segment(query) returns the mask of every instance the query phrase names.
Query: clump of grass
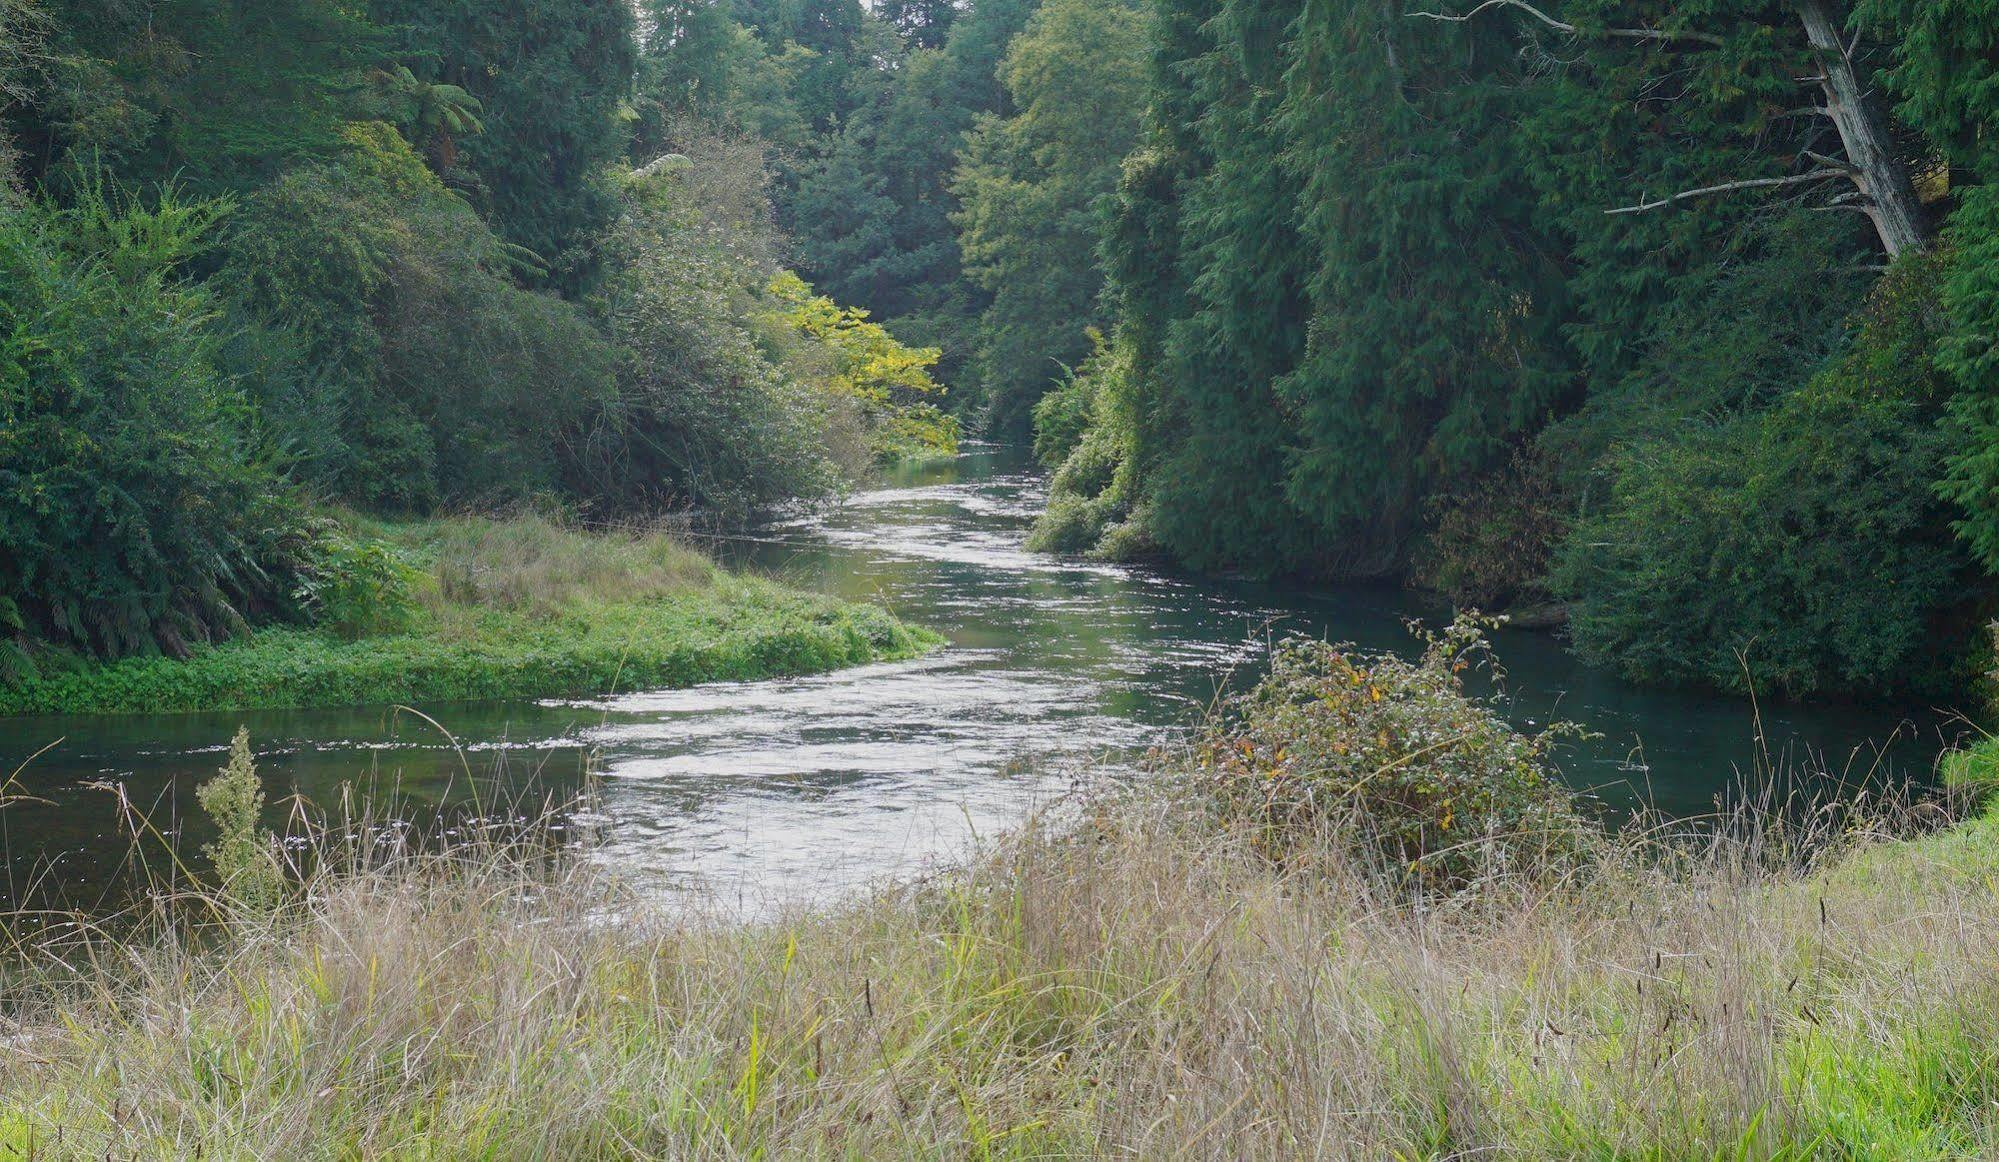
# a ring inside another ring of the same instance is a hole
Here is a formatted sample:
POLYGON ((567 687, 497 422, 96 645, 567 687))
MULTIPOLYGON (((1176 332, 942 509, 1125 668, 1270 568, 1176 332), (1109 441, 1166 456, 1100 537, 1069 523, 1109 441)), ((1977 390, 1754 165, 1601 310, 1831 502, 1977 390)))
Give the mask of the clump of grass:
POLYGON ((829 907, 744 923, 630 895, 604 865, 528 831, 475 829, 440 847, 351 826, 319 832, 289 901, 259 919, 209 932, 186 896, 145 936, 92 936, 64 949, 15 948, 0 1000, 0 1144, 77 1157, 1085 1157, 1937 1158, 1988 1155, 1999 1145, 1999 875, 1999 819, 1899 845, 1849 827, 1839 837, 1794 833, 1800 823, 1754 817, 1590 835, 1582 858, 1555 869, 1497 866, 1454 895, 1419 895, 1362 859, 1338 815, 1292 837, 1299 858, 1271 859, 1262 828, 1189 812, 1174 789, 1149 786, 1084 800, 1059 823, 1032 821, 950 874, 829 907))
POLYGON ((706 556, 684 545, 660 527, 584 532, 561 524, 541 514, 529 513, 503 520, 475 517, 443 520, 423 528, 421 541, 434 558, 439 590, 445 600, 461 605, 547 612, 587 602, 612 603, 645 600, 701 590, 714 584, 720 573, 706 556))

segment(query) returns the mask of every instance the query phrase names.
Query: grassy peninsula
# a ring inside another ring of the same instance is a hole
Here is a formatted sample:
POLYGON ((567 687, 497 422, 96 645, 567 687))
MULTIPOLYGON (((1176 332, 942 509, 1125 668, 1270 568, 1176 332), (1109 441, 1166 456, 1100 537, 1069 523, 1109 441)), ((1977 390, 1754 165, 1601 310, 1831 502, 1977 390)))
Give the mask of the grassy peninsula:
POLYGON ((310 624, 269 626, 221 644, 196 646, 187 658, 135 657, 106 663, 44 658, 38 676, 0 689, 0 714, 164 712, 597 695, 622 690, 800 674, 918 654, 938 643, 934 634, 902 624, 880 607, 839 602, 764 579, 730 573, 663 532, 583 532, 541 515, 462 517, 396 525, 349 516, 325 536, 330 558, 299 594, 310 624))

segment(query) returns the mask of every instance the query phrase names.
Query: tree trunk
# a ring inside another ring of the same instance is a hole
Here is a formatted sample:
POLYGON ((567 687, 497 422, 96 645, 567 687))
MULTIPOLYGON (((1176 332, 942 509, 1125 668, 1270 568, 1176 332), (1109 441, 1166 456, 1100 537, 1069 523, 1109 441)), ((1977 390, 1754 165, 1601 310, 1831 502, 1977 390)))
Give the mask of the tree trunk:
POLYGON ((1797 0, 1796 6, 1821 70, 1818 80, 1826 99, 1825 111, 1838 129, 1852 178, 1865 200, 1860 204, 1875 226, 1884 250, 1891 260, 1905 252, 1921 252, 1927 246, 1926 220, 1905 167, 1895 155, 1883 121, 1870 102, 1841 37, 1841 21, 1834 19, 1833 0, 1797 0))

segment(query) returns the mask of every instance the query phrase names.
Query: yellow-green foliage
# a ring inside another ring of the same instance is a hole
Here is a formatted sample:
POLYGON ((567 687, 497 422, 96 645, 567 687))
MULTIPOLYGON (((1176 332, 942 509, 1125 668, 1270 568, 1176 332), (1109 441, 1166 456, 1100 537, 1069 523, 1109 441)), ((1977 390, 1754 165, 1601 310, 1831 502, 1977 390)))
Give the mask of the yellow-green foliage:
POLYGON ((945 391, 930 375, 941 354, 937 348, 911 348, 899 343, 882 325, 868 321, 869 311, 840 305, 818 293, 795 274, 786 270, 775 276, 768 289, 776 304, 772 321, 817 345, 827 356, 822 390, 857 403, 869 420, 875 455, 888 460, 954 453, 958 436, 957 419, 942 412, 933 401, 945 391))
POLYGON ((217 879, 222 899, 248 908, 266 908, 276 903, 283 883, 273 856, 272 838, 260 825, 265 796, 251 753, 247 729, 240 727, 233 741, 228 762, 215 777, 198 787, 198 803, 217 828, 217 838, 203 848, 217 879))

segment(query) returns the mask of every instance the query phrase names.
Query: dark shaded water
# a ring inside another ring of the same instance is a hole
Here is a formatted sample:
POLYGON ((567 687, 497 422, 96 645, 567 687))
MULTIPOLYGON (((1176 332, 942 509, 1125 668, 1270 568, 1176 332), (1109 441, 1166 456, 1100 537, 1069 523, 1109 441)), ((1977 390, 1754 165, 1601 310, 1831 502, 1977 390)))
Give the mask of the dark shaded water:
MULTIPOLYGON (((1406 617, 1446 618, 1449 611, 1387 589, 1314 590, 1178 579, 1143 570, 1040 557, 1021 548, 1043 487, 1012 449, 978 449, 825 513, 774 524, 754 537, 717 541, 721 556, 845 597, 874 599, 949 636, 950 647, 922 660, 801 679, 636 693, 582 702, 427 705, 421 708, 453 733, 461 750, 420 717, 379 709, 143 717, 0 720, 0 775, 59 738, 21 774, 21 789, 50 800, 0 809, 13 902, 36 876, 85 903, 127 858, 110 782, 169 827, 218 763, 238 722, 248 725, 272 790, 330 804, 346 781, 397 790, 423 803, 496 784, 564 796, 578 787, 587 752, 596 754, 610 839, 603 858, 664 883, 699 880, 746 904, 836 891, 873 877, 915 871, 1062 791, 1083 768, 1162 739, 1199 712, 1234 667, 1252 666, 1267 635, 1299 632, 1407 649, 1406 617)), ((1559 717, 1582 721, 1603 737, 1568 748, 1566 773, 1619 806, 1641 799, 1678 814, 1706 810, 1724 789, 1759 770, 1754 717, 1741 701, 1636 689, 1576 663, 1546 634, 1504 633, 1499 642, 1514 716, 1525 725, 1559 717)), ((1940 717, 1866 708, 1764 708, 1765 749, 1788 771, 1926 780, 1941 744, 1940 717)))

